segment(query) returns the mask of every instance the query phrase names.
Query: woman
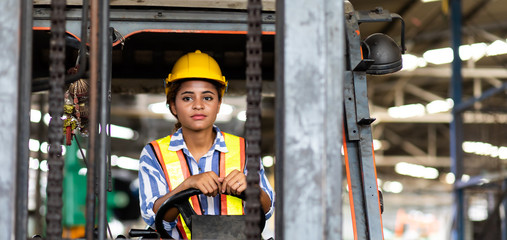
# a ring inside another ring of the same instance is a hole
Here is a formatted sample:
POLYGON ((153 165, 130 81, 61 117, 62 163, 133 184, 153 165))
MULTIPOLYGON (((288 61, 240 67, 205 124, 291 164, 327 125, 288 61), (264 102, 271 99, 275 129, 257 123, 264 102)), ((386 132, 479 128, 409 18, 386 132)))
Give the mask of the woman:
MULTIPOLYGON (((192 198, 192 204, 197 214, 210 215, 235 215, 244 214, 242 200, 227 195, 240 195, 246 188, 246 174, 244 148, 244 139, 222 132, 214 124, 220 108, 221 101, 228 84, 215 60, 208 55, 197 50, 193 53, 189 53, 178 59, 165 82, 165 90, 170 111, 178 121, 175 126, 176 130, 174 134, 152 142, 145 147, 141 153, 139 174, 140 184, 140 203, 142 216, 146 223, 153 227, 156 213, 164 201, 176 193, 191 188, 198 188, 204 194, 192 198)), ((190 232, 179 216, 178 209, 174 208, 169 210, 165 217, 164 227, 174 239, 190 238, 190 232)), ((260 202, 267 219, 272 215, 274 204, 274 194, 261 165, 260 176, 260 202)))

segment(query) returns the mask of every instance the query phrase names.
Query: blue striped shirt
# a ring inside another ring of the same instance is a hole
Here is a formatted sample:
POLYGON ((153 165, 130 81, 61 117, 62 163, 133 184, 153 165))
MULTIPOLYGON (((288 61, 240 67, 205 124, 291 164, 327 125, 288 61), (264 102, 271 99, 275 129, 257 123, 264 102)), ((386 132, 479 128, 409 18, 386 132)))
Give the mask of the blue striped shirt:
MULTIPOLYGON (((153 210, 154 202, 159 198, 169 192, 168 186, 164 172, 157 160, 156 155, 148 144, 141 153, 139 166, 140 202, 141 214, 145 222, 154 228, 155 214, 153 210)), ((177 151, 182 150, 186 157, 189 168, 190 174, 194 175, 210 171, 214 171, 218 176, 219 172, 219 164, 220 152, 228 152, 223 136, 218 127, 214 126, 216 133, 215 142, 208 152, 197 162, 187 148, 180 128, 172 137, 168 149, 171 151, 177 151)), ((199 195, 200 202, 205 215, 220 215, 220 195, 213 197, 207 197, 204 195, 199 195)), ((260 170, 260 187, 271 198, 271 205, 270 209, 266 214, 266 219, 269 219, 273 213, 274 207, 274 192, 265 175, 264 169, 261 163, 260 170)), ((177 220, 173 222, 164 222, 165 228, 173 238, 178 239, 179 235, 176 228, 177 220)), ((247 173, 245 166, 245 176, 247 173)))

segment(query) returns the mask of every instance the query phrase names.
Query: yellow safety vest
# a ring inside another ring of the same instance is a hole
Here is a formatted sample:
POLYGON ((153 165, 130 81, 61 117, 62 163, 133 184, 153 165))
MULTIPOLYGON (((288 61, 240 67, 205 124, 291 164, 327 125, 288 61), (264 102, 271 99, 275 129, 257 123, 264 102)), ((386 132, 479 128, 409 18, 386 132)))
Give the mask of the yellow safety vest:
MULTIPOLYGON (((176 151, 168 151, 171 135, 151 142, 157 158, 164 172, 170 192, 191 175, 184 155, 182 150, 176 151)), ((221 152, 220 156, 219 177, 224 178, 231 172, 236 169, 243 173, 245 164, 245 142, 244 138, 239 137, 222 132, 228 152, 226 153, 221 152)), ((243 201, 237 197, 221 194, 221 206, 220 215, 244 215, 243 201)), ((184 239, 191 239, 191 234, 189 229, 180 214, 178 217, 177 227, 180 234, 184 239)), ((202 215, 202 211, 197 196, 193 196, 189 200, 197 215, 202 215)))

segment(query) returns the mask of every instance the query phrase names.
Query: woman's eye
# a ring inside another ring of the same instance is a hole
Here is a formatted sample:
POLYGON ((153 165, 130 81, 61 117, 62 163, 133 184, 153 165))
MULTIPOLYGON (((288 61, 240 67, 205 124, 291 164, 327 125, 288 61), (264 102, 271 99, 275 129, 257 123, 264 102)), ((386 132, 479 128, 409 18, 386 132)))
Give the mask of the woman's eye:
POLYGON ((183 97, 182 100, 185 101, 189 101, 193 99, 190 97, 183 97))
POLYGON ((207 96, 209 97, 204 97, 204 100, 208 101, 212 101, 213 99, 213 97, 207 96))

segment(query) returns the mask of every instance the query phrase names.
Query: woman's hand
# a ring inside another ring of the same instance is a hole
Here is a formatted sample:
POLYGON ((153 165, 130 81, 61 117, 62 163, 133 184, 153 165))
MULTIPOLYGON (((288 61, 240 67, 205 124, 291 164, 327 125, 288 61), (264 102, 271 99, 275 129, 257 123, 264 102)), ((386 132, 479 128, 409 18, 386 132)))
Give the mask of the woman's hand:
POLYGON ((199 174, 191 176, 186 180, 188 184, 189 188, 194 188, 198 189, 205 195, 210 197, 214 197, 215 196, 220 192, 221 188, 221 181, 217 175, 212 171, 208 171, 210 172, 206 172, 199 174))
POLYGON ((240 195, 246 188, 246 176, 241 172, 237 170, 234 170, 222 180, 221 191, 222 193, 226 193, 230 195, 240 195))

